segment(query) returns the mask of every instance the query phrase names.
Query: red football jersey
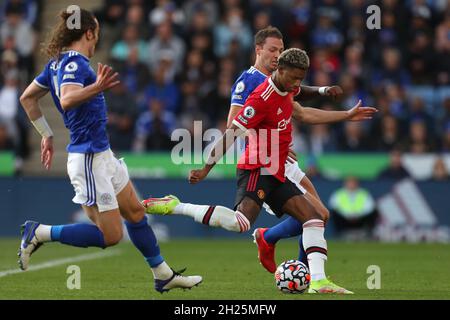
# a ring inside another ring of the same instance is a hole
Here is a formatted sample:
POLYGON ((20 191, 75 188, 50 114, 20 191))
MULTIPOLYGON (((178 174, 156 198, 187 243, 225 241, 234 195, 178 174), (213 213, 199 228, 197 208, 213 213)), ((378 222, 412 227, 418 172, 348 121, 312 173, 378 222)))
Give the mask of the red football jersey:
POLYGON ((245 151, 238 162, 237 168, 250 170, 262 167, 270 174, 279 180, 285 182, 285 164, 292 139, 292 127, 291 122, 293 97, 294 93, 290 92, 282 92, 277 88, 269 76, 265 81, 254 90, 247 99, 243 107, 233 120, 233 124, 243 130, 249 130, 249 138, 245 151))

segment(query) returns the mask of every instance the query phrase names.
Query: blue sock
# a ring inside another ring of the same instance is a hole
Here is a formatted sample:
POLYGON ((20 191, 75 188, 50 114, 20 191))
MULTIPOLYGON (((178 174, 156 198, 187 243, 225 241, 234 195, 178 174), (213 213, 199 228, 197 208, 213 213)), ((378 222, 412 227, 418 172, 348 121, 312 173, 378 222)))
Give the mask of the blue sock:
POLYGON ((288 217, 288 218, 284 220, 276 225, 268 229, 264 234, 264 239, 270 244, 274 244, 281 239, 293 237, 302 234, 303 229, 302 228, 302 223, 292 217, 288 217))
POLYGON ((302 262, 307 266, 308 266, 307 254, 306 253, 304 249, 303 243, 302 240, 302 235, 300 235, 299 238, 299 253, 298 260, 302 262))
POLYGON ((132 223, 125 221, 129 236, 131 240, 137 249, 142 253, 150 267, 153 268, 164 262, 163 258, 160 254, 160 249, 153 231, 151 227, 147 223, 147 216, 145 216, 140 222, 136 223, 132 223))
POLYGON ((51 237, 52 241, 58 241, 61 243, 73 246, 80 247, 96 247, 105 248, 105 246, 103 234, 99 228, 95 225, 80 223, 81 224, 62 225, 56 226, 52 226, 51 231, 51 237))

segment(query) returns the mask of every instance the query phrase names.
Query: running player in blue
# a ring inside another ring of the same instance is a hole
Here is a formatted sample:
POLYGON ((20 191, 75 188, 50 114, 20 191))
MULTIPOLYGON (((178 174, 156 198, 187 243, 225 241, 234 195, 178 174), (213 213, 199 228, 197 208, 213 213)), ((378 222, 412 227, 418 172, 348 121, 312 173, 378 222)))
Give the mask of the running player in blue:
POLYGON ((141 252, 151 269, 155 280, 154 288, 161 293, 174 288, 190 288, 199 284, 203 278, 199 276, 183 276, 169 267, 162 256, 155 236, 147 221, 143 206, 139 202, 134 188, 129 178, 126 165, 122 159, 116 159, 110 148, 106 130, 107 110, 103 92, 118 84, 118 75, 107 65, 98 64, 97 75, 89 64, 89 60, 94 54, 99 35, 99 25, 97 19, 88 11, 81 9, 81 28, 69 28, 68 20, 72 14, 65 11, 61 12, 59 22, 55 28, 47 49, 50 60, 44 69, 26 89, 22 95, 20 100, 30 120, 42 137, 41 146, 41 161, 46 169, 50 171, 53 154, 53 133, 39 107, 39 100, 49 92, 70 133, 70 142, 67 148, 68 154, 67 170, 75 192, 73 202, 80 204, 94 224, 45 225, 34 221, 26 221, 22 227, 22 238, 19 250, 19 264, 22 271, 28 268, 30 257, 43 243, 53 241, 77 247, 94 247, 105 248, 117 244, 122 238, 122 218, 124 218, 126 227, 131 240, 137 249, 141 252))
MULTIPOLYGON (((239 112, 252 91, 277 69, 277 61, 279 56, 284 49, 283 37, 280 31, 274 27, 268 27, 257 32, 255 36, 255 46, 256 60, 254 66, 243 72, 233 85, 231 92, 231 101, 228 119, 228 125, 239 112)), ((300 222, 292 217, 288 218, 271 228, 257 228, 253 233, 258 249, 258 256, 261 263, 270 273, 276 272, 276 265, 274 255, 275 245, 280 239, 293 237, 299 235, 299 260, 307 263, 302 241, 302 226, 300 222)), ((359 103, 349 111, 324 111, 319 109, 302 107, 298 102, 294 102, 294 110, 293 117, 302 123, 311 124, 322 124, 348 120, 355 121, 370 119, 372 114, 376 111, 374 108, 364 107, 359 103)), ((313 184, 299 167, 295 154, 291 152, 285 165, 286 175, 305 195, 326 222, 329 217, 329 212, 322 202, 313 184)), ((302 85, 301 90, 297 98, 303 100, 323 96, 337 97, 343 93, 339 86, 321 87, 311 87, 302 85)), ((265 203, 264 208, 270 213, 274 214, 265 203)))

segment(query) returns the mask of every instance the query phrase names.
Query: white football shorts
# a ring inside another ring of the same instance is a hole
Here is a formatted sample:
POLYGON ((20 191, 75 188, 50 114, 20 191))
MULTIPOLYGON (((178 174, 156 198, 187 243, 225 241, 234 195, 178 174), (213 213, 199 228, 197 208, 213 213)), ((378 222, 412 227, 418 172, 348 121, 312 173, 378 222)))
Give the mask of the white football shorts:
MULTIPOLYGON (((285 166, 285 175, 290 181, 294 183, 297 188, 304 194, 308 193, 307 192, 305 188, 301 186, 300 182, 305 176, 306 175, 298 165, 298 164, 297 160, 292 163, 288 161, 286 161, 285 166)), ((263 206, 266 211, 271 215, 275 215, 275 214, 265 202, 263 206)))
POLYGON ((81 153, 69 153, 67 165, 68 174, 75 191, 75 197, 71 200, 75 203, 88 206, 98 205, 99 213, 119 208, 116 195, 122 191, 129 181, 129 177, 127 167, 123 159, 116 159, 112 151, 109 149, 102 152, 85 154, 81 153))

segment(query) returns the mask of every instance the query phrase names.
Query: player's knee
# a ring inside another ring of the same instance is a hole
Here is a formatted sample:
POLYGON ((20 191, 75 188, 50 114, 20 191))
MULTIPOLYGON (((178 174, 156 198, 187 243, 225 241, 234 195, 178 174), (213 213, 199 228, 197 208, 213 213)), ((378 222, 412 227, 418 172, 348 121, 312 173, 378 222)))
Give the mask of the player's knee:
POLYGON ((141 206, 133 208, 130 213, 126 216, 126 220, 131 223, 135 224, 141 222, 143 219, 145 215, 145 211, 144 207, 141 206))
POLYGON ((110 247, 115 245, 119 243, 121 240, 123 236, 123 232, 121 228, 119 232, 119 230, 117 230, 114 232, 104 233, 104 242, 106 247, 110 247))
POLYGON ((241 213, 247 218, 250 223, 250 225, 253 225, 261 209, 259 205, 253 200, 249 198, 245 197, 242 201, 238 206, 237 210, 241 213))

